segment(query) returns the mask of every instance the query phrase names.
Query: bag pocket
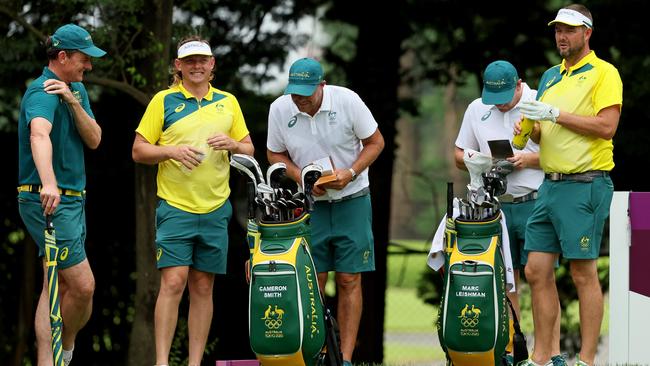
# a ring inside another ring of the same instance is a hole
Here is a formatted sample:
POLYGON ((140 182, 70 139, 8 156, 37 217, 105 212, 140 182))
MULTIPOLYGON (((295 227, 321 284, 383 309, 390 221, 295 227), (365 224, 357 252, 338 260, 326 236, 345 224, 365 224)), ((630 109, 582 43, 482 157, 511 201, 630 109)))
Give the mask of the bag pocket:
POLYGON ((262 263, 255 265, 252 269, 252 276, 249 294, 250 298, 249 305, 249 332, 252 350, 257 354, 266 355, 284 355, 298 352, 301 348, 303 327, 302 322, 302 310, 295 266, 288 264, 277 264, 273 261, 269 263, 262 263))

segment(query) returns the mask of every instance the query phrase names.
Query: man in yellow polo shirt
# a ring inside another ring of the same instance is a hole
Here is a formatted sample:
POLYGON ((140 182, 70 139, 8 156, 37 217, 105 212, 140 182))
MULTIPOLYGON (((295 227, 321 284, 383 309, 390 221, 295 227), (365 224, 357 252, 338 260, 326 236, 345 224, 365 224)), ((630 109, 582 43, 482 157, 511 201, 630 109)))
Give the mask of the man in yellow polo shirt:
POLYGON ((559 10, 555 19, 548 24, 554 24, 556 45, 563 61, 545 72, 539 83, 537 101, 523 103, 520 109, 525 118, 537 121, 531 138, 540 143, 540 165, 546 177, 539 189, 539 197, 527 224, 525 247, 529 254, 525 272, 532 291, 535 344, 533 355, 524 365, 552 365, 551 356, 552 325, 559 315, 558 306, 559 300, 554 278, 554 265, 560 254, 570 261, 570 271, 577 290, 580 309, 581 348, 576 360, 576 366, 594 365, 603 313, 603 299, 596 266, 605 221, 608 216, 613 190, 609 172, 614 166, 612 140, 618 125, 622 104, 622 82, 616 67, 598 58, 588 45, 593 31, 593 19, 587 7, 575 4, 559 10))
POLYGON ((229 153, 253 154, 254 148, 237 99, 231 94, 210 86, 215 63, 210 45, 199 37, 191 36, 179 42, 173 85, 169 89, 159 92, 151 101, 137 129, 132 152, 135 162, 158 165, 157 190, 159 201, 156 213, 156 244, 157 265, 161 272, 161 282, 155 312, 156 365, 168 365, 168 357, 178 317, 178 309, 186 284, 189 288, 190 304, 188 325, 189 331, 189 366, 200 366, 211 323, 213 307, 212 292, 215 273, 225 273, 228 245, 227 227, 233 212, 229 200, 229 153))

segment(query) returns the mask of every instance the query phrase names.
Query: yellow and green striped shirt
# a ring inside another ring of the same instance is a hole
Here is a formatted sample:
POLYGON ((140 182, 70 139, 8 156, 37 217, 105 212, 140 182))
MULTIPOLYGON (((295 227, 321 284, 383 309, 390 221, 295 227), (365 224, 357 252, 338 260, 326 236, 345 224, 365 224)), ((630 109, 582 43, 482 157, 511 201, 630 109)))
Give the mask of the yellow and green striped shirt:
POLYGON ((228 183, 230 170, 228 151, 222 150, 216 151, 207 146, 207 139, 221 132, 238 141, 249 135, 238 100, 231 94, 212 87, 200 101, 192 95, 180 84, 156 94, 149 104, 136 131, 150 143, 161 146, 190 145, 206 153, 205 157, 199 166, 190 171, 177 161, 169 159, 160 163, 157 176, 158 196, 173 206, 190 213, 208 213, 220 207, 229 198, 230 190, 228 183))
MULTIPOLYGON (((609 63, 596 57, 595 52, 591 52, 570 69, 566 68, 564 62, 551 68, 544 73, 539 83, 537 99, 543 102, 557 107, 562 111, 584 116, 595 116, 604 108, 617 105, 621 108, 622 104, 622 82, 617 69, 609 63)), ((575 132, 558 124, 542 121, 541 126, 540 155, 540 166, 546 172, 577 173, 595 170, 611 171, 614 166, 612 141, 592 136, 586 136, 575 132)))

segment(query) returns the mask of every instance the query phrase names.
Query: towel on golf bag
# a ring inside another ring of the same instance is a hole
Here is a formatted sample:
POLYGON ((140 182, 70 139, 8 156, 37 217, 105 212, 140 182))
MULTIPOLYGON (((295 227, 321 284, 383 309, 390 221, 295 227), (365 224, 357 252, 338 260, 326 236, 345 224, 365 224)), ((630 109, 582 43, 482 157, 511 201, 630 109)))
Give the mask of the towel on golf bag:
MULTIPOLYGON (((445 263, 445 256, 444 252, 445 240, 446 217, 443 217, 437 229, 432 241, 430 250, 427 259, 427 265, 435 271, 438 271, 445 263)), ((510 251, 508 231, 504 215, 501 215, 501 234, 502 242, 501 246, 504 263, 506 270, 506 288, 508 292, 515 292, 515 280, 510 251)), ((459 216, 460 212, 458 208, 458 202, 457 198, 454 198, 453 218, 455 219, 459 216)))
POLYGON ((322 302, 319 291, 317 275, 309 249, 311 232, 309 224, 309 214, 305 214, 293 222, 273 223, 259 222, 256 228, 260 235, 251 235, 251 229, 255 229, 254 225, 249 225, 249 240, 253 239, 253 251, 251 263, 251 275, 249 291, 249 334, 251 347, 263 366, 278 366, 282 365, 309 366, 317 364, 327 335, 322 302))

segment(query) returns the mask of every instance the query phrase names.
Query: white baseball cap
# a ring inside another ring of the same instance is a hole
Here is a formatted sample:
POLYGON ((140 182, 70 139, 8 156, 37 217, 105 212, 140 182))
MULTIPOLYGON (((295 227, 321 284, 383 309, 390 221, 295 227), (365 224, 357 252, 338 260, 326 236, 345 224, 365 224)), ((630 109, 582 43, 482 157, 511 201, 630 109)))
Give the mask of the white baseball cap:
POLYGON ((209 44, 199 41, 191 41, 181 45, 178 49, 177 58, 181 59, 188 56, 195 55, 213 56, 211 48, 209 44))
POLYGON ((579 12, 571 9, 564 8, 559 10, 554 20, 548 23, 549 26, 555 23, 561 23, 566 24, 572 26, 585 26, 589 28, 593 28, 593 24, 591 20, 587 17, 579 12))

